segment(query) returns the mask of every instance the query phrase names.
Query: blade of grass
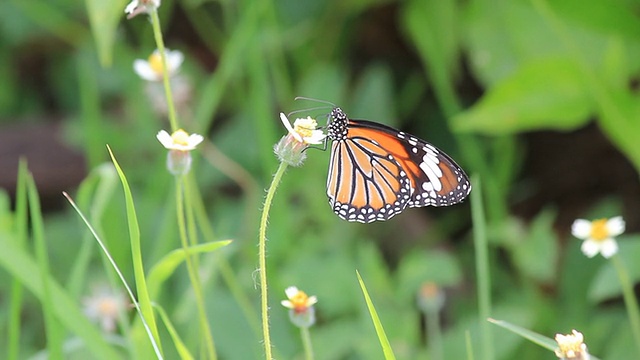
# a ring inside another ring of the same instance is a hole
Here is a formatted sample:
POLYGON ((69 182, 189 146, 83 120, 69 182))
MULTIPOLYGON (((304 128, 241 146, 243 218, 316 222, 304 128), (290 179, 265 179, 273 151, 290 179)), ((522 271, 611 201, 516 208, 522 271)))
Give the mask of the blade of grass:
POLYGON ((491 289, 489 263, 488 246, 486 231, 486 225, 484 213, 481 182, 478 176, 474 175, 472 179, 473 186, 475 190, 470 194, 475 254, 476 269, 478 286, 479 321, 482 337, 482 352, 484 360, 489 360, 494 359, 493 343, 493 339, 490 327, 486 320, 491 317, 491 289))
POLYGON ((46 340, 49 359, 63 359, 62 344, 63 335, 53 311, 53 307, 50 282, 51 280, 47 246, 44 237, 44 227, 39 198, 34 179, 29 173, 27 176, 27 191, 32 230, 32 235, 34 239, 36 256, 40 272, 40 279, 42 283, 42 295, 40 299, 42 306, 45 323, 46 340))
POLYGON ((373 304, 370 298, 365 285, 358 271, 356 270, 357 277, 360 285, 371 317, 380 343, 382 347, 385 359, 395 359, 395 356, 386 335, 377 313, 373 304))
MULTIPOLYGON (((97 329, 86 317, 79 308, 77 302, 53 279, 47 275, 50 292, 52 311, 63 326, 81 338, 92 355, 96 359, 112 360, 121 358, 120 354, 107 344, 101 333, 97 329)), ((0 237, 0 266, 19 281, 27 289, 39 299, 43 298, 43 283, 39 277, 33 275, 39 273, 39 266, 32 257, 11 238, 5 237, 0 237)))
POLYGON ((158 313, 169 333, 173 341, 177 351, 181 359, 186 360, 192 360, 194 359, 177 332, 163 308, 159 305, 154 303, 153 305, 155 309, 158 313))
MULTIPOLYGON (((7 342, 7 359, 14 360, 18 358, 20 346, 21 320, 23 289, 22 285, 18 279, 14 277, 12 282, 9 312, 7 342)), ((27 218, 27 167, 25 159, 20 159, 19 163, 16 192, 15 219, 15 225, 16 243, 22 249, 26 249, 28 223, 27 218)))
MULTIPOLYGON (((558 348, 556 341, 552 339, 527 329, 518 326, 505 321, 489 318, 488 322, 492 323, 516 334, 536 344, 553 352, 558 348)), ((599 360, 596 356, 590 355, 590 360, 599 360)))
POLYGON ((134 273, 138 298, 142 314, 146 320, 155 340, 154 347, 157 345, 159 353, 162 354, 162 348, 153 310, 146 283, 140 243, 140 232, 134 205, 132 194, 125 175, 118 163, 109 146, 107 148, 110 156, 122 183, 124 192, 131 247, 132 253, 134 273))
POLYGON ((145 318, 139 303, 136 298, 123 275, 104 244, 89 222, 73 200, 67 193, 63 192, 63 194, 67 199, 71 205, 81 218, 102 249, 105 255, 114 269, 127 292, 133 305, 134 305, 138 313, 153 347, 157 357, 162 360, 162 356, 147 322, 145 318))
MULTIPOLYGON (((166 255, 151 268, 147 277, 149 293, 153 298, 158 295, 162 285, 164 282, 186 258, 185 251, 181 248, 172 251, 166 255)), ((220 241, 205 243, 187 248, 187 251, 191 254, 205 253, 212 252, 231 243, 233 240, 223 240, 225 241, 220 241)))

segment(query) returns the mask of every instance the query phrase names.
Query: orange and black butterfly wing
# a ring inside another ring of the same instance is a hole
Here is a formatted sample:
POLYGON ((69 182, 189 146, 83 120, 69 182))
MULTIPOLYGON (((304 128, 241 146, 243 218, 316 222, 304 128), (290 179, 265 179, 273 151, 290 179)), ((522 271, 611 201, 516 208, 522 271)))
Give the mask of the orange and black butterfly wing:
POLYGON ((333 122, 329 127, 329 137, 333 140, 327 188, 330 203, 335 213, 343 219, 367 223, 379 220, 386 220, 399 213, 407 207, 436 206, 447 206, 461 202, 470 192, 471 186, 468 178, 462 169, 446 154, 427 142, 405 133, 375 122, 348 119, 340 109, 335 109, 332 113, 333 122))
POLYGON ((374 140, 358 136, 353 136, 348 139, 333 142, 327 184, 327 193, 332 210, 342 219, 367 223, 379 220, 386 220, 399 213, 408 205, 411 199, 411 185, 410 180, 403 171, 401 165, 374 140))

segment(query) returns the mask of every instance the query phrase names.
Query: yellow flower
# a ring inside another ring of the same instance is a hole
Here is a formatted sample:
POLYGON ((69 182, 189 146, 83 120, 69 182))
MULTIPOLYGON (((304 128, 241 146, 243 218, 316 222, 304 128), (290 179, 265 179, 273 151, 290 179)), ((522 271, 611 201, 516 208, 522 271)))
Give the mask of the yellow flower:
POLYGON ((317 296, 309 296, 304 292, 294 286, 286 288, 285 293, 288 299, 280 302, 285 307, 290 309, 289 313, 290 319, 295 326, 302 327, 309 327, 315 323, 315 310, 313 305, 317 303, 317 296))
MULTIPOLYGON (((148 60, 136 59, 133 64, 134 70, 142 79, 149 81, 160 81, 163 77, 163 70, 164 70, 160 51, 156 49, 149 57, 148 60)), ((169 77, 170 77, 177 73, 184 59, 184 55, 180 51, 165 49, 165 54, 167 66, 167 70, 169 77)))
POLYGON ((576 237, 584 241, 581 247, 582 252, 587 256, 591 258, 600 253, 606 258, 609 258, 618 252, 618 245, 614 238, 624 232, 625 228, 625 223, 622 217, 618 216, 610 219, 602 219, 591 221, 580 219, 575 220, 572 226, 572 234, 576 237))
POLYGON ((560 334, 556 334, 555 339, 558 344, 558 349, 555 350, 555 354, 559 359, 568 360, 589 360, 590 356, 587 350, 587 347, 584 343, 583 334, 575 330, 572 330, 572 334, 564 335, 560 334))
POLYGON ((426 313, 437 312, 441 310, 445 303, 445 295, 441 288, 437 284, 433 282, 424 282, 418 291, 417 300, 419 309, 426 313))

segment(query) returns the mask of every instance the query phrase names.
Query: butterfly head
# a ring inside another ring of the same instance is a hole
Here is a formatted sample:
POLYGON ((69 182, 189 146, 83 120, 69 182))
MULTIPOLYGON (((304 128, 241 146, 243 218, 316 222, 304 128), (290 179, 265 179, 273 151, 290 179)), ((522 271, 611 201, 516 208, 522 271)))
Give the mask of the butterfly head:
POLYGON ((347 137, 348 129, 348 120, 347 116, 340 107, 334 107, 331 112, 329 116, 329 123, 327 127, 327 137, 334 141, 338 141, 343 140, 347 137))

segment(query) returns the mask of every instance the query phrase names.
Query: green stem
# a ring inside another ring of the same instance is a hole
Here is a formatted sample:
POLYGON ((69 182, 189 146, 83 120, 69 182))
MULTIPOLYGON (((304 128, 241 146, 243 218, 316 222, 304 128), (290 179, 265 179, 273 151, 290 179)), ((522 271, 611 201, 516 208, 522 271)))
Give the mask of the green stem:
POLYGON ((157 9, 154 9, 150 14, 154 35, 158 50, 160 52, 163 70, 163 82, 168 109, 168 114, 172 132, 178 130, 177 120, 175 108, 171 90, 167 64, 164 44, 157 9))
POLYGON ((305 359, 308 360, 312 360, 314 359, 312 346, 309 329, 308 327, 302 327, 300 328, 302 340, 305 353, 305 359))
POLYGON ((487 360, 494 359, 492 333, 490 325, 487 320, 491 317, 491 289, 489 263, 488 246, 486 227, 482 195, 482 188, 479 177, 477 175, 472 178, 473 185, 475 190, 471 193, 471 211, 472 215, 476 270, 478 286, 479 318, 479 324, 482 335, 482 347, 483 359, 487 360))
POLYGON ((638 301, 635 296, 632 284, 628 273, 621 258, 618 257, 618 255, 614 255, 611 260, 617 272, 623 291, 623 296, 629 317, 634 338, 634 342, 638 351, 640 355, 640 311, 638 305, 638 301))
POLYGON ((183 186, 185 186, 186 181, 185 177, 176 177, 176 204, 178 224, 182 247, 185 252, 185 257, 189 275, 193 288, 196 301, 196 305, 200 314, 199 318, 201 330, 203 331, 208 353, 209 359, 217 359, 215 347, 204 304, 204 299, 197 269, 195 265, 192 256, 188 250, 189 245, 184 216, 185 212, 184 205, 183 186))
POLYGON ((267 193, 262 213, 259 231, 259 268, 260 278, 261 300, 262 327, 263 333, 263 339, 265 351, 265 359, 272 360, 272 353, 269 329, 267 287, 266 256, 266 230, 269 212, 275 192, 287 167, 286 162, 281 162, 273 178, 267 193))
POLYGON ((428 311, 425 315, 425 321, 427 329, 428 339, 429 358, 433 360, 444 360, 443 352, 443 348, 442 331, 440 324, 439 310, 434 309, 428 311))

